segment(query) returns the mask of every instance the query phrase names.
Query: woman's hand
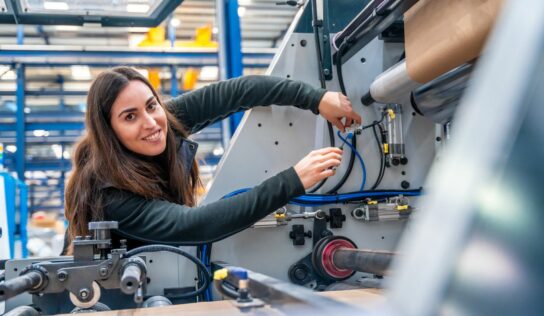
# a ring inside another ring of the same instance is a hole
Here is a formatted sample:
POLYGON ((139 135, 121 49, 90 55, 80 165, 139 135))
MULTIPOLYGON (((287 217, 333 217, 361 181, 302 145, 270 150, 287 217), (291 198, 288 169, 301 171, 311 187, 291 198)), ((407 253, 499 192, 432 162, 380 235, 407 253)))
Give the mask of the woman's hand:
POLYGON ((353 121, 361 125, 362 120, 360 115, 353 111, 351 102, 343 93, 327 91, 324 95, 321 100, 318 107, 319 112, 324 118, 330 122, 344 133, 346 127, 350 127, 353 121))
POLYGON ((311 152, 294 166, 294 168, 300 179, 305 189, 307 189, 313 186, 325 178, 332 176, 336 171, 332 168, 340 165, 342 157, 342 150, 335 147, 328 147, 320 149, 311 152))

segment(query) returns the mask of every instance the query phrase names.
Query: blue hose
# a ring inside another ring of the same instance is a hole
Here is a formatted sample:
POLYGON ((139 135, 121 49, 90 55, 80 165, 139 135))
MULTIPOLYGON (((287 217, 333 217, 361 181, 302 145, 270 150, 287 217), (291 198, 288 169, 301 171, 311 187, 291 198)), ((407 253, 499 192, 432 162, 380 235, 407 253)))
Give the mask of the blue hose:
POLYGON ((347 138, 342 137, 340 131, 337 131, 337 135, 343 142, 346 145, 352 150, 358 159, 361 165, 362 169, 362 181, 361 186, 359 190, 362 192, 366 183, 366 167, 363 159, 359 152, 348 142, 348 139, 352 139, 353 135, 352 133, 348 133, 347 138))

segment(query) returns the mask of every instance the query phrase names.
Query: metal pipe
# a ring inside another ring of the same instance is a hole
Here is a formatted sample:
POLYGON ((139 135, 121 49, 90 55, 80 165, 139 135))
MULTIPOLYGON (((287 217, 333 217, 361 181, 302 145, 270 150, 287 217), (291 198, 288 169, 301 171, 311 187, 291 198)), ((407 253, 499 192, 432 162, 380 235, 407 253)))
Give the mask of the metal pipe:
POLYGON ((377 77, 372 83, 369 89, 369 95, 365 97, 364 104, 369 106, 372 102, 387 103, 406 103, 403 101, 408 101, 410 96, 411 91, 420 86, 421 84, 413 80, 408 74, 405 60, 403 60, 388 69, 377 77))
POLYGON ((0 283, 0 302, 8 299, 23 293, 27 291, 30 291, 39 287, 43 284, 44 280, 44 275, 39 271, 30 271, 22 275, 13 279, 0 283))
POLYGON ((440 124, 444 124, 451 121, 456 108, 468 84, 469 79, 474 68, 473 64, 465 64, 446 73, 414 90, 411 95, 411 102, 414 109, 423 116, 427 117, 434 122, 440 124))
POLYGON ((356 249, 340 248, 333 253, 333 262, 336 267, 342 269, 347 269, 356 271, 369 273, 382 276, 387 274, 390 264, 395 254, 390 252, 380 251, 373 251, 356 249))

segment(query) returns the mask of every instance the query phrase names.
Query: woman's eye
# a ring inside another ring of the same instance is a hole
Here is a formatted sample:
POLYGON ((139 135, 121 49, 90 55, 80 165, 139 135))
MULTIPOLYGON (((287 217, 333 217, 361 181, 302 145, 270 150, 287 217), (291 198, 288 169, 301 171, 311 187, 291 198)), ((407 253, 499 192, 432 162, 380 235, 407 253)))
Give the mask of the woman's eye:
POLYGON ((135 115, 131 113, 132 114, 128 114, 125 118, 125 120, 130 121, 135 119, 135 115))
POLYGON ((151 110, 155 110, 157 106, 157 105, 156 103, 152 103, 148 105, 148 109, 151 110))

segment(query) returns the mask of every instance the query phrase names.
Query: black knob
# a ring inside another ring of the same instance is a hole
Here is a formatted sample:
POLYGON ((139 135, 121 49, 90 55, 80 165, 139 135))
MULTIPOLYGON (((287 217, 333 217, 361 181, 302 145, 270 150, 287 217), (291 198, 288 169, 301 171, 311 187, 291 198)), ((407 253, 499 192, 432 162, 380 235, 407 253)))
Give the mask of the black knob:
POLYGON ((407 181, 402 181, 401 183, 401 187, 404 189, 408 189, 410 187, 410 183, 407 181))
POLYGON ((400 159, 400 163, 403 165, 405 165, 409 162, 408 161, 407 157, 403 157, 400 159))
POLYGON ((396 158, 393 158, 391 163, 393 164, 391 165, 398 166, 400 163, 400 159, 395 157, 396 158))

